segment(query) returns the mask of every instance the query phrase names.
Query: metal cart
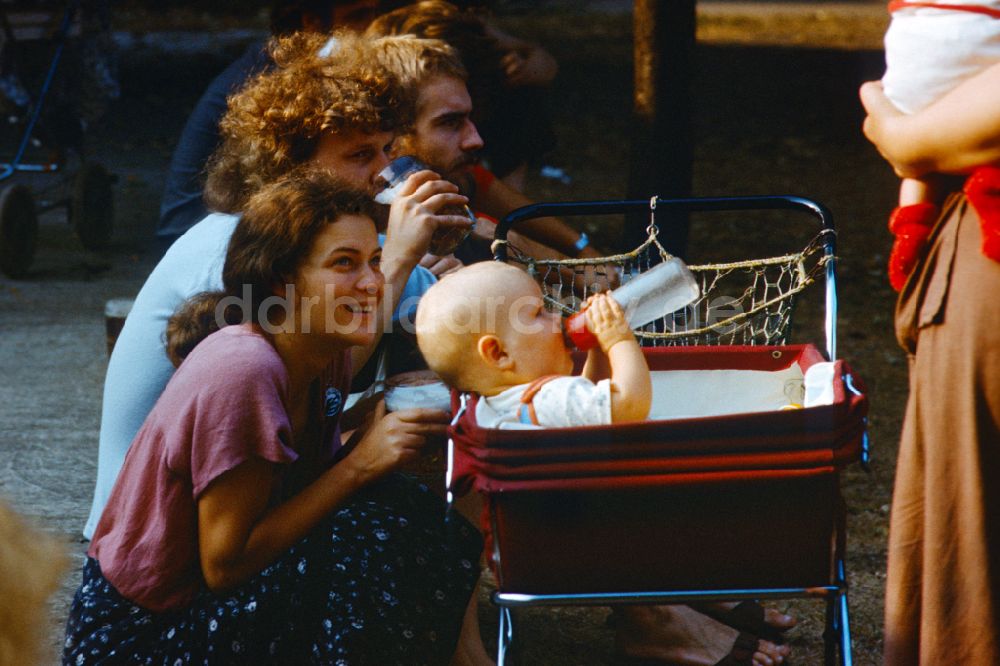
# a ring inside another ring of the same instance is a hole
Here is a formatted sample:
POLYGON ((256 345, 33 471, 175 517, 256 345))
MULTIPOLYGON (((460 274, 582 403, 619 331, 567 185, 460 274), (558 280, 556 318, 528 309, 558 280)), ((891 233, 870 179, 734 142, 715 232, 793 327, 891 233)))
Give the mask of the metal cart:
POLYGON ((657 241, 657 216, 665 210, 704 211, 782 210, 804 212, 819 223, 819 234, 800 252, 752 261, 689 267, 703 282, 700 300, 637 333, 652 371, 686 372, 689 379, 707 371, 772 374, 822 369, 828 376, 826 401, 802 408, 728 413, 589 427, 525 430, 481 429, 475 422, 476 395, 456 395, 448 449, 448 497, 475 489, 486 502, 487 554, 499 585, 493 599, 500 609, 499 664, 506 663, 514 636, 512 609, 520 606, 561 605, 670 604, 699 601, 807 597, 826 601, 825 662, 852 664, 846 573, 845 507, 840 492, 840 471, 852 461, 868 462, 867 402, 861 381, 836 354, 835 232, 827 209, 802 197, 760 197, 538 204, 514 211, 498 226, 494 248, 498 260, 519 260, 540 282, 550 307, 568 312, 579 306, 596 280, 598 290, 651 266, 664 251, 657 241), (649 239, 635 251, 593 260, 550 262, 508 254, 506 232, 519 221, 535 217, 623 213, 650 209, 649 239), (825 353, 815 346, 787 344, 794 297, 821 275, 825 278, 825 353), (776 543, 756 537, 760 524, 784 536, 776 543))
POLYGON ((78 18, 81 1, 73 0, 61 12, 42 2, 15 2, 4 0, 0 2, 0 52, 3 56, 3 70, 15 99, 7 99, 6 122, 20 134, 13 144, 4 143, 1 148, 10 155, 0 163, 0 271, 12 278, 20 278, 26 275, 35 255, 39 215, 55 208, 66 207, 68 219, 85 249, 98 249, 110 241, 113 225, 113 184, 115 179, 101 164, 81 162, 71 174, 67 173, 67 155, 72 152, 82 156, 82 130, 78 119, 63 118, 64 126, 75 128, 68 132, 44 132, 43 111, 49 101, 68 42, 79 32, 78 18), (23 46, 31 42, 41 42, 52 47, 52 55, 37 94, 32 96, 15 80, 17 57, 23 46), (32 187, 26 180, 33 174, 60 176, 50 188, 32 187))

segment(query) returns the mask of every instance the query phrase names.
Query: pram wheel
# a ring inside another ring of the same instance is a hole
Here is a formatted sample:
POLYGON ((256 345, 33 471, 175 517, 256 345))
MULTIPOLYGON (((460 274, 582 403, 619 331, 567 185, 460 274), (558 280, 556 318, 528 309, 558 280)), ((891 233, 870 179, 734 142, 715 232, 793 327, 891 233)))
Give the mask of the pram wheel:
POLYGON ((106 245, 112 237, 114 213, 112 185, 115 178, 100 164, 84 164, 74 178, 68 214, 72 225, 83 246, 90 250, 96 250, 106 245))
POLYGON ((34 256, 37 237, 37 217, 33 198, 29 189, 22 185, 11 185, 0 191, 0 270, 9 277, 17 279, 25 276, 34 256))

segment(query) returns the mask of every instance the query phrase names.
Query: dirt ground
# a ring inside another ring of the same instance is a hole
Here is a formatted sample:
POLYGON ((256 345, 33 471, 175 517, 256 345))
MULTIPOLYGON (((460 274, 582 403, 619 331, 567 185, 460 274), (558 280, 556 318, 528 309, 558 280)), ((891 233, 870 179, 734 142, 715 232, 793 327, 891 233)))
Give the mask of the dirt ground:
MULTIPOLYGON (((694 89, 695 195, 800 194, 825 203, 833 213, 839 230, 840 352, 868 384, 874 458, 869 472, 853 466, 843 477, 849 513, 849 576, 856 664, 879 663, 887 523, 896 445, 905 395, 906 359, 894 342, 891 324, 893 297, 883 271, 890 240, 883 222, 893 203, 894 177, 861 136, 857 85, 882 73, 877 39, 885 25, 881 15, 869 12, 857 16, 807 13, 797 18, 728 14, 705 18, 700 26, 694 89)), ((0 404, 4 405, 0 428, 0 491, 65 539, 75 555, 84 552, 78 534, 87 512, 95 469, 101 386, 105 364, 102 306, 107 298, 134 295, 156 260, 149 243, 168 157, 187 113, 209 79, 239 51, 238 37, 232 45, 167 53, 137 41, 121 61, 124 96, 89 137, 93 156, 118 174, 116 235, 112 247, 101 253, 83 252, 58 213, 43 218, 38 254, 30 276, 19 282, 0 277, 0 404)), ((626 192, 631 80, 629 16, 564 12, 505 18, 512 31, 544 41, 562 65, 551 99, 559 146, 546 162, 564 169, 572 180, 567 184, 532 176, 528 193, 540 200, 619 198, 626 192)), ((522 664, 578 665, 614 663, 606 611, 598 609, 540 609, 518 613, 519 654, 522 664)), ((760 256, 801 242, 803 227, 770 218, 702 217, 693 219, 689 259, 760 256)), ((777 604, 791 609, 805 620, 790 636, 797 664, 821 664, 821 605, 806 601, 777 604)), ((803 298, 797 338, 820 340, 817 288, 803 298)), ((79 575, 73 571, 53 603, 52 644, 58 643, 67 604, 79 575)), ((600 246, 614 247, 621 223, 588 219, 581 223, 600 246)), ((484 592, 481 616, 484 635, 495 641, 497 617, 484 592)), ((781 540, 782 535, 760 525, 760 539, 781 540)))

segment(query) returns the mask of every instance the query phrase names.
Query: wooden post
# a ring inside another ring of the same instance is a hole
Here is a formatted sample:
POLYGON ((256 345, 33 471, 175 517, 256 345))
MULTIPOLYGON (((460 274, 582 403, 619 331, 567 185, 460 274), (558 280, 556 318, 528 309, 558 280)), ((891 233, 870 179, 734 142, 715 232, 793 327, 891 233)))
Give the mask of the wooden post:
MULTIPOLYGON (((683 197, 691 195, 693 154, 691 97, 694 59, 696 16, 696 0, 634 0, 633 18, 635 67, 632 148, 628 190, 628 198, 643 199, 655 194, 664 197, 683 197)), ((660 215, 661 240, 670 252, 683 256, 686 245, 688 232, 688 215, 660 215)), ((627 220, 625 235, 626 247, 635 247, 645 236, 647 214, 627 220)))

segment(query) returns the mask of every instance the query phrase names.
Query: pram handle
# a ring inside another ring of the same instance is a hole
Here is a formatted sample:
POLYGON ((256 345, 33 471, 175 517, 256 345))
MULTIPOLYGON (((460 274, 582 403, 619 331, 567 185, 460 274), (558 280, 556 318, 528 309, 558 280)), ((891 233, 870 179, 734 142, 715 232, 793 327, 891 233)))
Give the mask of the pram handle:
MULTIPOLYGON (((518 208, 507 215, 497 225, 494 236, 495 241, 506 241, 510 229, 524 220, 550 216, 560 217, 586 215, 624 214, 648 211, 655 205, 655 211, 674 211, 697 212, 751 210, 795 210, 805 212, 813 216, 820 224, 823 248, 826 259, 825 272, 826 293, 825 298, 825 323, 826 349, 829 360, 836 360, 836 330, 837 308, 836 272, 836 233, 831 213, 823 204, 804 197, 792 195, 761 195, 755 196, 666 199, 655 197, 650 200, 609 200, 537 203, 518 208)), ((493 242, 494 260, 507 262, 507 242, 493 242)))

